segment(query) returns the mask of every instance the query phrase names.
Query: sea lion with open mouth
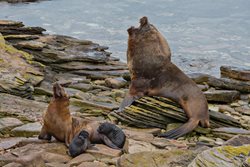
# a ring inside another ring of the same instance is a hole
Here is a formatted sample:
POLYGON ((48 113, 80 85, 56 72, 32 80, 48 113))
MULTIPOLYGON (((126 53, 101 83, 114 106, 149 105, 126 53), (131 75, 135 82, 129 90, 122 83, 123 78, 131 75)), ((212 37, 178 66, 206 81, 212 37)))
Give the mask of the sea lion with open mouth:
POLYGON ((47 109, 43 117, 43 125, 40 133, 38 137, 39 139, 50 140, 53 135, 58 141, 64 142, 69 147, 69 151, 72 156, 76 156, 84 152, 93 144, 98 144, 96 143, 104 144, 112 148, 117 149, 122 149, 125 143, 126 137, 124 133, 120 128, 113 124, 107 122, 103 123, 100 123, 96 121, 76 117, 72 117, 69 110, 69 98, 67 94, 61 85, 56 82, 53 86, 53 97, 49 104, 47 109))
POLYGON ((172 130, 160 135, 161 137, 172 138, 177 138, 195 129, 199 123, 204 127, 209 127, 209 118, 207 101, 204 95, 197 85, 175 65, 171 61, 171 54, 169 46, 166 40, 161 34, 153 25, 149 23, 147 17, 140 18, 140 25, 138 28, 132 27, 127 30, 129 35, 128 41, 127 58, 127 62, 131 77, 131 82, 128 93, 121 104, 118 112, 123 110, 126 107, 130 105, 137 99, 143 96, 160 96, 172 99, 180 104, 184 110, 188 118, 188 122, 176 129, 172 130))

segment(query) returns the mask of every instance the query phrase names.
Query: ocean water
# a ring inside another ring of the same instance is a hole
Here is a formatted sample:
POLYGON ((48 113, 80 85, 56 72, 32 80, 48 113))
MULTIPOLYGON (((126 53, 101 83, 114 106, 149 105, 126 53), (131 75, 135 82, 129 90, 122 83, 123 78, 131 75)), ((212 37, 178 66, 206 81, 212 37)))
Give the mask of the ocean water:
POLYGON ((40 26, 46 29, 49 34, 62 34, 72 36, 81 39, 88 39, 103 45, 110 47, 109 51, 116 57, 120 57, 121 61, 126 61, 127 36, 127 29, 131 26, 138 26, 139 17, 147 16, 150 22, 155 25, 166 38, 170 46, 172 53, 172 61, 186 72, 202 72, 214 75, 219 76, 219 67, 223 65, 229 65, 250 68, 250 0, 150 0, 54 0, 50 1, 42 1, 38 3, 18 4, 14 4, 0 3, 0 19, 16 20, 23 21, 25 25, 32 26, 40 26))

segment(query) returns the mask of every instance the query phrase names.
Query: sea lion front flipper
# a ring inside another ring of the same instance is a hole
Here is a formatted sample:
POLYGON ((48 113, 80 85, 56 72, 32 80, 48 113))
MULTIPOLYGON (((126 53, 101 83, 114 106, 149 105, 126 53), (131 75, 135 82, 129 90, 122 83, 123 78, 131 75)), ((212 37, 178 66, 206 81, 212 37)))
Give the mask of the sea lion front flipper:
POLYGON ((43 126, 40 133, 38 137, 38 139, 45 140, 46 140, 50 141, 52 137, 46 130, 45 126, 43 126))
POLYGON ((199 120, 189 119, 190 120, 186 123, 175 129, 169 131, 163 134, 160 134, 159 137, 163 137, 171 139, 177 139, 177 138, 182 136, 190 132, 196 128, 198 126, 199 120))
POLYGON ((107 136, 103 135, 102 136, 104 144, 110 147, 110 148, 117 149, 121 149, 115 145, 107 136))
POLYGON ((125 108, 126 107, 130 106, 133 102, 141 97, 142 96, 133 96, 129 94, 127 94, 121 104, 119 108, 116 112, 122 112, 125 108))

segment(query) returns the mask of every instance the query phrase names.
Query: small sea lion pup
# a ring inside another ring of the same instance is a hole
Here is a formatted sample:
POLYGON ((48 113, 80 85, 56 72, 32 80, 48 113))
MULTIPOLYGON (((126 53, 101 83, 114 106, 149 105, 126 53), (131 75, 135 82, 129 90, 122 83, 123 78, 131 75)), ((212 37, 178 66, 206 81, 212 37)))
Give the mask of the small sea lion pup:
POLYGON ((53 86, 53 97, 49 104, 47 109, 43 116, 43 125, 40 133, 38 137, 40 139, 50 140, 53 135, 58 141, 65 142, 66 145, 69 146, 69 150, 72 156, 76 156, 84 152, 87 148, 91 147, 91 144, 101 143, 106 145, 112 148, 118 149, 122 149, 126 139, 126 137, 122 130, 117 126, 107 122, 102 124, 98 122, 87 119, 78 118, 76 117, 72 117, 69 110, 69 98, 67 94, 61 85, 56 82, 53 86))
POLYGON ((180 104, 184 110, 189 120, 184 124, 178 128, 161 135, 160 136, 168 138, 177 138, 195 129, 199 123, 204 127, 209 127, 209 118, 207 101, 201 90, 200 90, 196 84, 175 65, 171 61, 171 53, 168 45, 165 39, 153 25, 149 23, 147 17, 140 18, 140 25, 138 28, 132 27, 127 30, 129 35, 128 41, 127 58, 127 62, 131 77, 131 82, 128 93, 121 104, 118 111, 123 111, 124 108, 132 104, 134 100, 138 99, 143 96, 160 96, 172 99, 180 104))

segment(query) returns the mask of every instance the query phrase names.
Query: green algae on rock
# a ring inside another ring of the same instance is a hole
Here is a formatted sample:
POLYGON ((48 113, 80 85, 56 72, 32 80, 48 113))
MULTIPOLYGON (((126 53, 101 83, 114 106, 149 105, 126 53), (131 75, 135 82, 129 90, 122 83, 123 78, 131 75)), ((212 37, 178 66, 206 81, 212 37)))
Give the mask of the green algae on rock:
POLYGON ((223 167, 221 166, 230 167, 237 167, 242 166, 247 157, 250 152, 250 145, 245 145, 237 147, 231 146, 225 146, 213 148, 208 150, 204 151, 198 155, 197 156, 188 167, 223 167))

